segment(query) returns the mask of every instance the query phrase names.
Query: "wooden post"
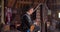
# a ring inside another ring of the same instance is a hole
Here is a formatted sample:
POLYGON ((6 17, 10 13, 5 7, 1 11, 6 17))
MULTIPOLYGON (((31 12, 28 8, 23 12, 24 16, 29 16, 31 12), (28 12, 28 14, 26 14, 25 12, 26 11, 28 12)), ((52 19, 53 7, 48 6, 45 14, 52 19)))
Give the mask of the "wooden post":
POLYGON ((2 8, 1 15, 2 13, 1 18, 1 23, 5 24, 4 19, 4 0, 2 0, 2 8))
POLYGON ((41 10, 40 11, 41 23, 41 32, 46 32, 46 28, 47 29, 45 25, 46 25, 47 17, 47 11, 45 5, 46 4, 41 5, 40 8, 41 10))

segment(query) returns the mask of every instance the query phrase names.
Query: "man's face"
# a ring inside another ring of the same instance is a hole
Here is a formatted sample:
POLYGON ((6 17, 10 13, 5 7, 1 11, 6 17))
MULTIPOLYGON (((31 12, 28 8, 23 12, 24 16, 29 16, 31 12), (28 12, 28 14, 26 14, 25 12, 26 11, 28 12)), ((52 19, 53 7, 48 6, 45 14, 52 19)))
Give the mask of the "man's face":
POLYGON ((29 11, 31 15, 33 12, 34 12, 32 7, 29 11))

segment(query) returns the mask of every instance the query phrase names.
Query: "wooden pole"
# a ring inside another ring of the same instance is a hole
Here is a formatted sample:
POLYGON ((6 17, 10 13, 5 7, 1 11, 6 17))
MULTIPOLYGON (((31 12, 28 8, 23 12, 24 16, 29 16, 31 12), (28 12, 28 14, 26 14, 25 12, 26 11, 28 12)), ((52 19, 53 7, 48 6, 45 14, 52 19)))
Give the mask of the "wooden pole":
POLYGON ((2 13, 1 18, 1 23, 5 24, 4 19, 4 0, 2 0, 2 9, 1 13, 2 11, 1 15, 2 13))

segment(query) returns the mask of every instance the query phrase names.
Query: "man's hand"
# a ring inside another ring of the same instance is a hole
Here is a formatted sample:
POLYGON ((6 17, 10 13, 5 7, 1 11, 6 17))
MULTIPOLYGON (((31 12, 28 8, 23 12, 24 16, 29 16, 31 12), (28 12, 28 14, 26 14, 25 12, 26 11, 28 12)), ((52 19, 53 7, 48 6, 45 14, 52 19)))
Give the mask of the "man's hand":
POLYGON ((33 24, 30 28, 30 31, 32 32, 34 30, 35 26, 33 24))

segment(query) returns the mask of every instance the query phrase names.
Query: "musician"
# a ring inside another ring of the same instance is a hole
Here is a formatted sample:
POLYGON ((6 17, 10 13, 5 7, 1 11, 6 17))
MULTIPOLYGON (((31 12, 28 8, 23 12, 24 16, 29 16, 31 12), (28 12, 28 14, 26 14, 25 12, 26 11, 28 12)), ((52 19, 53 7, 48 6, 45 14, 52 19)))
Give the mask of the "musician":
MULTIPOLYGON (((30 28, 34 27, 33 25, 32 27, 33 21, 31 19, 31 15, 34 11, 33 12, 33 7, 31 7, 27 10, 26 15, 25 13, 22 17, 22 26, 21 24, 23 32, 28 32, 26 31, 31 29, 30 28)), ((34 29, 35 28, 33 28, 33 29, 34 29)))

